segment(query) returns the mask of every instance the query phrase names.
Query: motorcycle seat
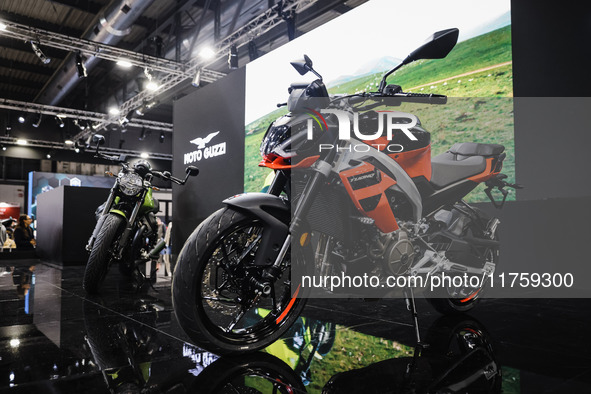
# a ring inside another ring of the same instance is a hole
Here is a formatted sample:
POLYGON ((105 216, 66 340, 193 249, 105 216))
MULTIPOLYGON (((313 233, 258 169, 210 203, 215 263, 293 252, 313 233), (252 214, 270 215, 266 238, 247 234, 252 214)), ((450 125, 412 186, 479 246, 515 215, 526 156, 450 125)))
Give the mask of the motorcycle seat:
POLYGON ((432 158, 432 169, 431 184, 437 189, 439 189, 469 177, 482 173, 486 168, 486 160, 484 156, 474 155, 461 155, 452 153, 451 150, 432 158))
POLYGON ((503 145, 495 144, 489 144, 466 142, 464 143, 456 143, 450 148, 448 152, 456 155, 469 156, 493 156, 500 155, 505 149, 503 145))
POLYGON ((432 172, 431 183, 435 188, 439 189, 464 179, 478 174, 484 171, 486 167, 486 158, 488 157, 501 155, 505 149, 503 145, 495 144, 487 144, 467 142, 463 143, 456 143, 446 152, 433 158, 432 161, 432 172))

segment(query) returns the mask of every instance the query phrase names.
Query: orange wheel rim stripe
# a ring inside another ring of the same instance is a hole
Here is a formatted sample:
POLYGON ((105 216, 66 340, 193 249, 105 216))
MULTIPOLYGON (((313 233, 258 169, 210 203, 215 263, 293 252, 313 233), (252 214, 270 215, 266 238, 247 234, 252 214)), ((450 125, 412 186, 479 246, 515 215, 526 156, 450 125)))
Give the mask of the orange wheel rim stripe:
POLYGON ((295 302, 301 286, 301 283, 296 290, 294 294, 287 307, 282 313, 276 320, 276 324, 279 324, 287 315, 293 306, 295 302))
POLYGON ((479 289, 468 297, 459 301, 462 303, 464 303, 469 301, 475 297, 480 291, 482 289, 479 289))

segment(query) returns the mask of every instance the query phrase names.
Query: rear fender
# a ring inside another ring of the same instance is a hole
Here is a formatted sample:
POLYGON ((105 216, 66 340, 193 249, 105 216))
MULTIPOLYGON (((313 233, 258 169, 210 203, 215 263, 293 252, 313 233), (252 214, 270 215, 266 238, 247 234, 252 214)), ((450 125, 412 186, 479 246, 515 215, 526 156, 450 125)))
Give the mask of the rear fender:
POLYGON ((264 225, 264 231, 259 250, 264 252, 256 254, 255 261, 255 265, 268 265, 273 263, 277 257, 282 246, 288 234, 291 215, 290 207, 288 202, 281 198, 270 194, 260 193, 246 193, 229 198, 223 201, 224 204, 252 217, 259 219, 264 225))

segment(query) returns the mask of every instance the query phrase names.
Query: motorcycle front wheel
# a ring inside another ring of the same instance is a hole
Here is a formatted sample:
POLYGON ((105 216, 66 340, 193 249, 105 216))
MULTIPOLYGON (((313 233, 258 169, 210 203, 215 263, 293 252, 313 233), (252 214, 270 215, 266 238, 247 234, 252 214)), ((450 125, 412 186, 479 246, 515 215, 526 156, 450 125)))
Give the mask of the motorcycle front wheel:
POLYGON ((112 256, 112 245, 119 233, 123 223, 125 222, 124 218, 111 212, 106 218, 94 244, 89 257, 85 270, 83 281, 83 286, 87 293, 92 294, 98 293, 100 287, 103 282, 108 271, 112 256))
POLYGON ((303 294, 303 288, 291 285, 290 265, 302 262, 304 250, 288 252, 281 265, 282 275, 272 284, 270 296, 258 295, 252 284, 252 278, 261 279, 264 267, 253 265, 266 226, 257 219, 228 207, 219 210, 199 225, 186 242, 179 256, 173 278, 173 305, 178 321, 185 332, 198 346, 218 354, 241 353, 254 351, 268 346, 280 337, 300 315, 306 299, 296 297, 303 294))

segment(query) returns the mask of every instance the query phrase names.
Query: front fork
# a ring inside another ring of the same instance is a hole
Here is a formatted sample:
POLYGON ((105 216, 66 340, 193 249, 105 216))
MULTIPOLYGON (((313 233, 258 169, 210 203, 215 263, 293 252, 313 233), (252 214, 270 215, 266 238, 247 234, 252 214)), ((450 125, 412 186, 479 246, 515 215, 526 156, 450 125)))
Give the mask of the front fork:
POLYGON ((115 188, 112 188, 102 213, 98 219, 92 234, 86 246, 86 250, 89 252, 91 251, 95 241, 100 231, 113 202, 115 198, 115 188))
MULTIPOLYGON (((263 279, 273 281, 277 279, 281 273, 280 266, 291 245, 292 234, 296 233, 302 223, 303 218, 305 218, 320 188, 330 174, 332 167, 328 162, 322 160, 317 162, 314 173, 311 180, 307 183, 295 209, 293 212, 288 234, 273 265, 264 270, 263 279)), ((286 175, 280 174, 270 187, 270 191, 277 192, 278 187, 275 183, 281 183, 277 178, 286 175)))

